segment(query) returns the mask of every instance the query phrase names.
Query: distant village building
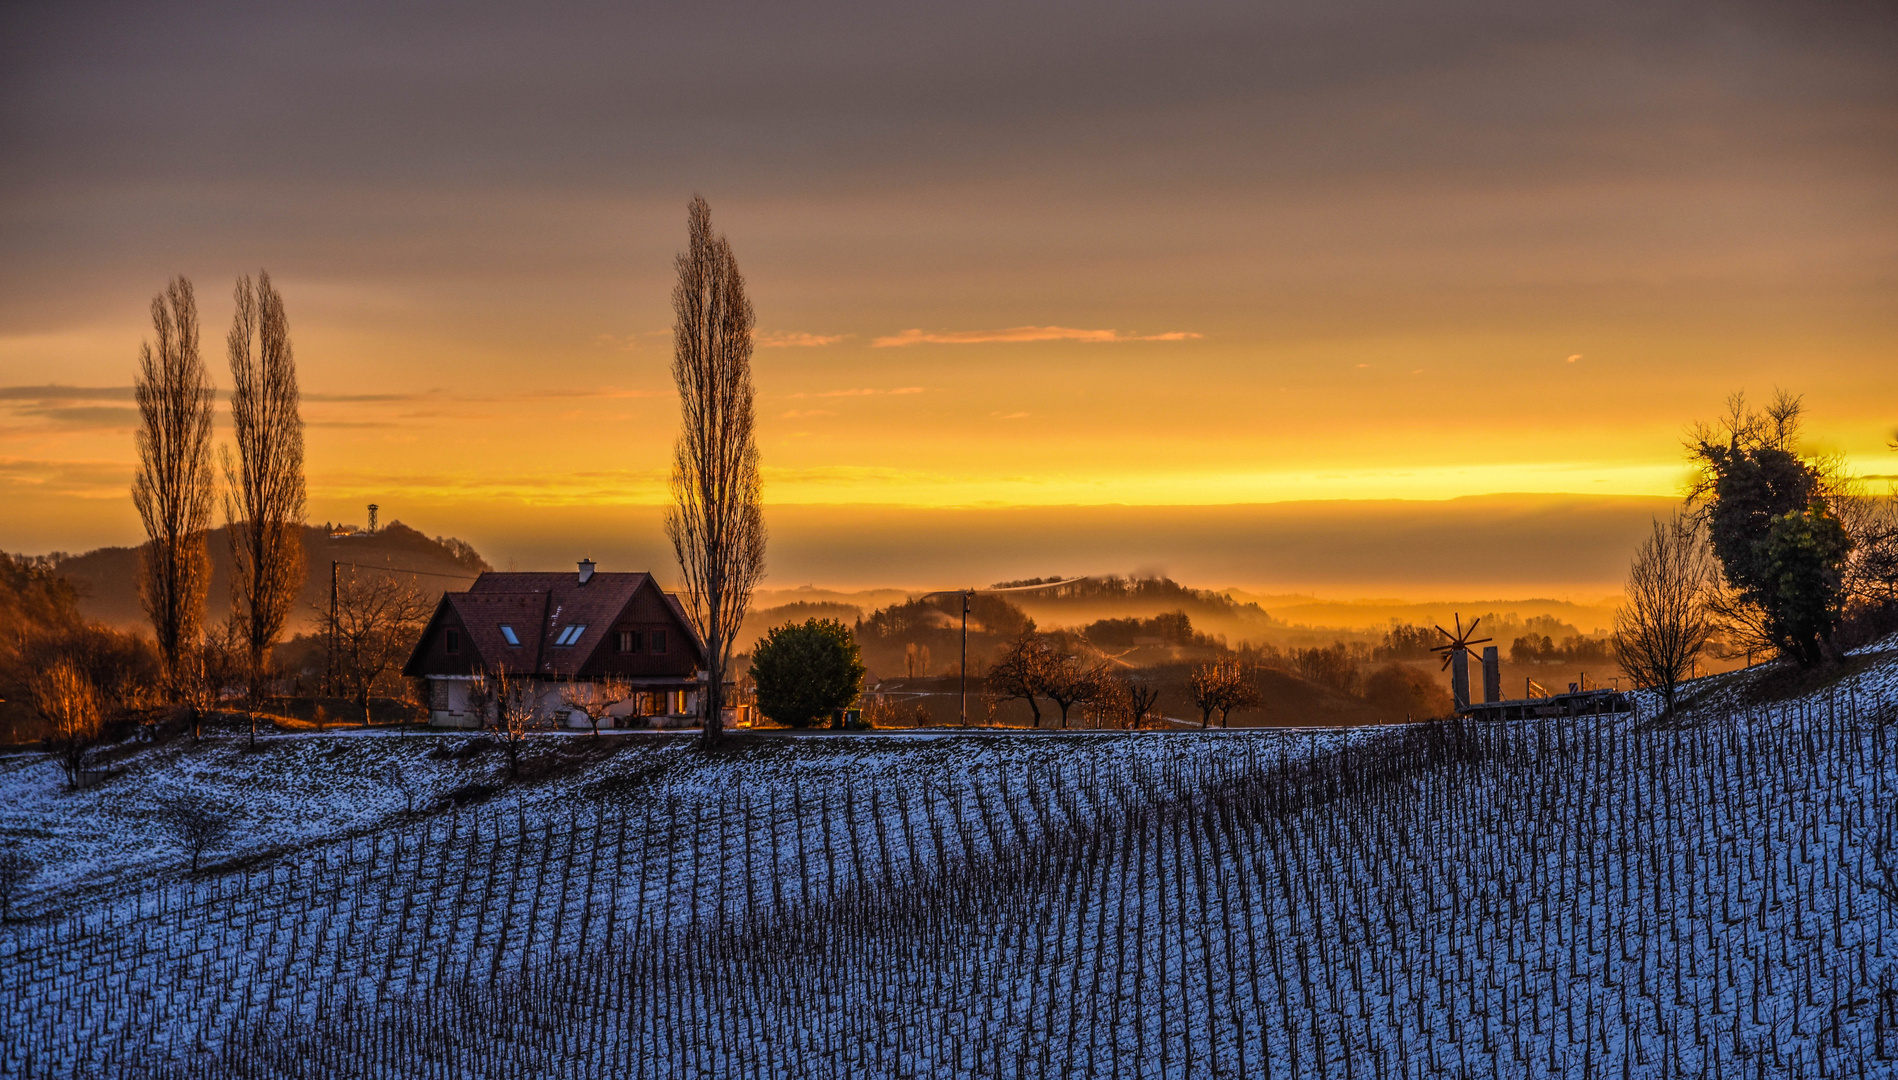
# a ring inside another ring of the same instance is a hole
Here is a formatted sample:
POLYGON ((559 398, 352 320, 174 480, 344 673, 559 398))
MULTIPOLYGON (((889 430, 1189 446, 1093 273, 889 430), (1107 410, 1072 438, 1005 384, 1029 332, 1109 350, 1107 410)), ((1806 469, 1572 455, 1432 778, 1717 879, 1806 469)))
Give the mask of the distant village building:
MULTIPOLYGON (((634 698, 612 710, 615 722, 659 726, 697 714, 699 681, 704 667, 703 646, 676 598, 660 589, 647 573, 600 573, 590 559, 579 563, 578 573, 483 572, 466 591, 445 593, 402 673, 426 681, 432 725, 478 727, 482 720, 469 705, 470 684, 483 672, 501 671, 541 683, 542 707, 549 716, 561 716, 560 693, 564 684, 617 678, 635 688, 634 698)), ((589 727, 584 717, 567 716, 569 726, 589 727)))

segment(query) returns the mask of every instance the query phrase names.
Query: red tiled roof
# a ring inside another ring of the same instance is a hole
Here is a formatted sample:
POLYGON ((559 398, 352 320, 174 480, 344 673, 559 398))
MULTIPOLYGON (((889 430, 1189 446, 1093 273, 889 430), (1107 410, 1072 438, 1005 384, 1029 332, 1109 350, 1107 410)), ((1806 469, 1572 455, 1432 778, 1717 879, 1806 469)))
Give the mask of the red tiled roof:
POLYGON ((455 611, 478 658, 478 666, 522 672, 539 670, 541 662, 542 628, 547 599, 545 595, 530 592, 477 594, 469 593, 446 593, 443 598, 455 611), (512 626, 520 642, 520 646, 509 646, 500 630, 503 625, 512 626))
MULTIPOLYGON (((644 573, 595 571, 584 584, 574 572, 486 572, 470 585, 467 597, 476 598, 530 596, 543 604, 537 623, 514 629, 522 634, 522 650, 532 650, 533 671, 543 675, 566 675, 579 669, 607 637, 612 624, 650 576, 644 573), (567 646, 556 645, 562 632, 574 624, 586 627, 577 639, 567 646)), ((484 641, 481 655, 490 656, 484 641)))
MULTIPOLYGON (((595 573, 583 584, 573 572, 490 572, 480 575, 465 592, 448 592, 405 666, 404 673, 417 674, 432 664, 467 671, 502 667, 548 679, 568 678, 596 663, 611 659, 610 668, 624 666, 605 646, 617 625, 642 604, 634 603, 652 578, 646 573, 595 573), (435 640, 445 612, 451 612, 466 634, 460 655, 450 660, 435 640), (519 645, 508 645, 501 627, 512 627, 519 645), (585 628, 567 645, 556 644, 575 627, 585 628)), ((703 647, 677 598, 651 585, 690 647, 679 659, 689 664, 702 663, 703 647)), ((681 678, 679 671, 665 676, 657 672, 639 677, 681 678)))

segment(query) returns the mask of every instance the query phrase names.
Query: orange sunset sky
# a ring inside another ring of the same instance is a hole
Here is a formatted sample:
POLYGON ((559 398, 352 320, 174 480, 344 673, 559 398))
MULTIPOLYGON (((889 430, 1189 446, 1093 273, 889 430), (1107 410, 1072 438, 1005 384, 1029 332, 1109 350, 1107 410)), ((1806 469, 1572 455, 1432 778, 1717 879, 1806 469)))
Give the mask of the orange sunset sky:
POLYGON ((577 553, 672 569, 657 528, 677 415, 669 374, 670 278, 690 195, 705 194, 747 277, 760 324, 754 372, 774 545, 769 586, 963 583, 1032 573, 1166 570, 1199 584, 1320 588, 1346 594, 1613 588, 1641 527, 1682 490, 1682 433, 1736 390, 1805 394, 1811 445, 1876 478, 1898 465, 1898 14, 1875 4, 1308 4, 886 6, 729 4, 415 8, 338 5, 30 5, 0 21, 0 549, 34 552, 136 542, 130 383, 151 297, 179 272, 197 284, 207 362, 221 384, 234 277, 266 267, 286 298, 305 395, 311 517, 361 523, 367 501, 427 532, 464 535, 498 563, 563 564, 577 553))

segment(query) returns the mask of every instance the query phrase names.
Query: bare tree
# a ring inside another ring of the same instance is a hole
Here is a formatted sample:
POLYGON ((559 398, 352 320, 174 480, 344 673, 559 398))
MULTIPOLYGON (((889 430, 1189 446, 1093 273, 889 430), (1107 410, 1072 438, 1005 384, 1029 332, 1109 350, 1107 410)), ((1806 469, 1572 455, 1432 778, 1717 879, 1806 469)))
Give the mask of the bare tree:
POLYGON ((504 666, 491 671, 479 672, 470 688, 470 707, 501 740, 508 759, 510 778, 518 778, 520 753, 528 733, 540 724, 544 715, 539 685, 533 678, 512 673, 504 666))
POLYGON ((25 881, 37 870, 37 865, 21 851, 11 848, 0 850, 0 923, 11 919, 11 906, 25 881))
POLYGON ((338 578, 333 616, 329 606, 317 606, 324 641, 334 643, 333 665, 348 685, 366 726, 370 721, 369 698, 378 680, 408 655, 434 608, 427 595, 414 583, 375 569, 353 568, 338 578))
MULTIPOLYGON (((1667 711, 1675 709, 1676 686, 1705 648, 1716 627, 1708 599, 1715 596, 1716 571, 1712 555, 1692 518, 1678 518, 1666 523, 1654 521, 1651 535, 1637 552, 1630 569, 1626 604, 1616 610, 1613 640, 1620 666, 1639 685, 1661 690, 1667 711)), ((1749 609, 1733 604, 1735 616, 1749 609)))
POLYGON ((750 368, 755 317, 729 242, 712 232, 708 203, 696 195, 688 208, 689 247, 676 259, 674 379, 680 395, 682 418, 671 483, 676 505, 667 511, 666 530, 683 573, 686 609, 705 646, 707 682, 701 697, 704 746, 715 749, 722 739, 723 679, 754 588, 763 575, 766 540, 754 423, 754 397, 750 368))
POLYGON ((582 682, 569 681, 561 688, 561 703, 568 712, 581 712, 591 724, 594 737, 598 738, 601 724, 613 707, 632 698, 634 692, 629 684, 617 678, 609 677, 603 680, 582 682))
POLYGON ((221 845, 234 829, 230 817, 225 809, 199 798, 183 796, 162 803, 156 819, 174 841, 190 855, 192 873, 198 872, 203 853, 221 845))
MULTIPOLYGON (((234 620, 227 620, 223 625, 205 629, 180 658, 174 692, 190 712, 194 740, 202 738, 202 722, 219 708, 227 688, 243 680, 246 669, 239 628, 234 620)), ((255 746, 255 721, 252 713, 251 745, 255 746)))
POLYGON ((1253 672, 1246 666, 1234 660, 1223 665, 1226 683, 1219 707, 1223 727, 1230 727, 1229 719, 1231 711, 1255 708, 1260 704, 1261 698, 1253 672))
POLYGON ((71 789, 78 789, 89 756, 101 733, 101 719, 97 689, 83 670, 68 657, 59 657, 36 675, 31 684, 35 707, 50 726, 47 744, 61 765, 71 789))
POLYGON ((1256 707, 1260 700, 1256 682, 1245 666, 1236 660, 1218 660, 1195 665, 1189 672, 1187 683, 1189 692, 1195 704, 1202 712, 1202 727, 1208 727, 1213 712, 1221 714, 1222 726, 1229 726, 1229 714, 1235 710, 1256 707))
POLYGON ((995 702, 1018 699, 1027 701, 1033 715, 1035 728, 1042 727, 1038 696, 1045 694, 1049 668, 1052 662, 1051 649, 1043 636, 1037 633, 1031 624, 1006 646, 991 668, 985 680, 987 695, 995 702))
POLYGON ((247 276, 236 283, 234 320, 226 343, 233 381, 231 407, 236 454, 224 452, 225 510, 232 557, 232 607, 244 641, 246 703, 253 732, 267 685, 269 658, 304 582, 305 567, 301 541, 305 504, 303 429, 295 364, 282 299, 262 270, 254 286, 247 276))
POLYGON ((141 600, 151 620, 167 681, 174 679, 181 657, 195 639, 202 621, 210 571, 206 540, 214 500, 211 449, 213 389, 199 352, 197 312, 191 282, 179 276, 151 304, 155 341, 142 344, 135 394, 142 420, 135 440, 139 462, 131 493, 149 540, 141 550, 139 578, 141 600))
POLYGON ((1120 687, 1119 697, 1128 729, 1138 729, 1156 704, 1159 694, 1159 687, 1145 678, 1129 675, 1118 679, 1120 687))
POLYGON ((1062 728, 1067 729, 1070 709, 1074 704, 1091 702, 1099 698, 1106 688, 1107 673, 1103 666, 1088 663, 1074 652, 1064 650, 1052 654, 1046 666, 1042 686, 1042 693, 1055 703, 1060 710, 1062 728))
POLYGON ((1898 605, 1898 483, 1890 484, 1883 495, 1868 492, 1864 480, 1840 478, 1831 505, 1855 543, 1844 568, 1844 592, 1856 602, 1878 605, 1898 605))
POLYGON ((1188 673, 1187 688, 1194 703, 1202 712, 1202 728, 1209 727, 1211 715, 1220 708, 1225 694, 1225 677, 1220 663, 1215 661, 1196 664, 1188 673))

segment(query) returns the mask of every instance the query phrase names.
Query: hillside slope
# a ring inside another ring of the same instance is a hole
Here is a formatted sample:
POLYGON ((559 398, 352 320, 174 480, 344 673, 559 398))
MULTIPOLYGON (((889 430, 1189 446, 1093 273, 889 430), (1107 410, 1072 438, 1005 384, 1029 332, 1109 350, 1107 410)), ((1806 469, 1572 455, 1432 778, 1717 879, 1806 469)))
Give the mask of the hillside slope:
MULTIPOLYGON (((328 817, 294 850, 143 892, 49 885, 28 902, 42 916, 0 935, 0 993, 18 1005, 0 1044, 0 1070, 12 1075, 490 1076, 711 1075, 1808 1076, 1888 1073, 1898 1046, 1898 887, 1898 819, 1892 818, 1898 658, 1888 654, 1816 696, 1745 706, 1731 683, 1700 688, 1702 706, 1663 725, 1628 717, 1502 725, 1425 725, 1352 731, 766 739, 709 760, 675 740, 632 738, 600 765, 466 811, 391 815, 343 840, 324 841, 328 817)), ((0 768, 5 831, 58 862, 53 812, 77 815, 110 789, 49 797, 50 765, 24 758, 0 768)), ((115 812, 78 831, 124 830, 139 800, 202 773, 241 791, 253 758, 204 749, 131 764, 115 812)), ((418 760, 397 738, 298 737, 296 753, 356 775, 418 760)), ((415 768, 430 794, 493 772, 491 757, 415 768)))
MULTIPOLYGON (((307 577, 293 612, 288 632, 306 629, 315 622, 318 606, 327 601, 331 561, 419 572, 418 582, 431 593, 459 587, 490 566, 466 543, 450 538, 431 538, 399 522, 391 522, 374 533, 356 533, 339 537, 318 526, 306 526, 302 532, 307 577)), ((120 628, 139 629, 149 625, 137 594, 137 548, 108 546, 80 555, 58 556, 56 571, 76 585, 80 592, 80 612, 87 618, 120 628)), ((231 561, 227 527, 211 531, 207 545, 213 567, 206 610, 215 618, 229 607, 231 561)))

